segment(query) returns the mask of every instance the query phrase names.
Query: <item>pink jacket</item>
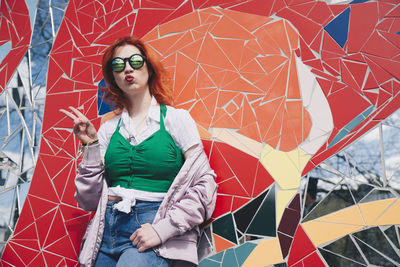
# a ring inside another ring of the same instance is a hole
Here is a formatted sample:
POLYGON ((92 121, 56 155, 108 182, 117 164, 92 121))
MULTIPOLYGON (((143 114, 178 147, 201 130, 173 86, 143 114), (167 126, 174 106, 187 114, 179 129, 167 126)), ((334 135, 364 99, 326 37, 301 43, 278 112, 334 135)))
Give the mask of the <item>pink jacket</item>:
MULTIPOLYGON (((212 249, 206 245, 197 245, 200 234, 199 225, 211 218, 215 206, 217 187, 215 180, 216 175, 210 167, 208 160, 202 146, 197 146, 188 157, 172 184, 157 213, 152 225, 162 241, 161 245, 153 249, 157 254, 168 259, 183 260, 198 264, 198 255, 203 256, 212 249), (203 251, 198 251, 199 246, 203 251)), ((82 242, 79 260, 82 266, 93 266, 103 237, 105 211, 108 198, 107 193, 108 189, 98 144, 87 147, 89 148, 84 154, 83 160, 79 166, 79 172, 75 180, 76 190, 75 197, 79 205, 86 210, 96 210, 95 215, 88 226, 82 242)))

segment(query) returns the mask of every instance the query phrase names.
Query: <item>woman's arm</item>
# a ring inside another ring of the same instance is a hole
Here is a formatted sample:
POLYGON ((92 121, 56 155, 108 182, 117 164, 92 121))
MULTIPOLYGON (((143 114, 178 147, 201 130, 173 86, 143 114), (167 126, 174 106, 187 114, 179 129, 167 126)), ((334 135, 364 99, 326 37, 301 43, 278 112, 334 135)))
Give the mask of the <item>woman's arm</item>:
POLYGON ((78 174, 75 179, 75 188, 76 186, 75 198, 82 209, 90 211, 96 210, 101 194, 103 185, 104 171, 104 166, 101 159, 100 152, 100 144, 95 144, 89 146, 84 149, 83 159, 78 168, 78 174))
POLYGON ((101 160, 99 141, 95 127, 86 116, 77 109, 73 107, 69 107, 70 111, 62 109, 59 111, 74 121, 73 132, 79 140, 84 146, 83 159, 78 168, 78 174, 75 180, 76 190, 75 197, 80 207, 81 207, 85 210, 95 210, 101 195, 103 181, 104 167, 101 160))
MULTIPOLYGON (((152 225, 163 243, 173 236, 180 235, 188 231, 210 219, 215 207, 217 189, 217 185, 215 181, 216 176, 214 172, 210 167, 207 157, 201 146, 194 149, 201 149, 201 154, 191 168, 197 169, 188 171, 195 171, 194 178, 189 186, 184 190, 184 194, 174 201, 173 198, 164 218, 152 225)), ((199 153, 192 151, 188 158, 194 154, 199 153)))

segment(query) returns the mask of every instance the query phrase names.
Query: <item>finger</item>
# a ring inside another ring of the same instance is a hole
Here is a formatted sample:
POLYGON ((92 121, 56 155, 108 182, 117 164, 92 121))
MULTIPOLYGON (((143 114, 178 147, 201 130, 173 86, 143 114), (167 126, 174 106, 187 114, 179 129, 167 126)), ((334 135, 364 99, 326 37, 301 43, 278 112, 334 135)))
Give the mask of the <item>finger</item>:
POLYGON ((59 111, 68 117, 73 120, 76 120, 77 118, 75 115, 68 111, 63 109, 59 109, 59 111))
POLYGON ((143 252, 150 248, 149 244, 150 243, 142 240, 138 243, 137 247, 139 252, 143 252))
POLYGON ((136 238, 137 234, 137 229, 130 237, 131 242, 132 241, 136 238))
POLYGON ((85 121, 89 121, 86 116, 77 109, 71 106, 69 107, 76 115, 77 116, 83 120, 85 121))
POLYGON ((138 245, 139 241, 137 237, 132 241, 132 245, 136 247, 138 245))
POLYGON ((143 252, 147 250, 149 247, 148 247, 144 245, 143 245, 139 247, 138 250, 139 252, 143 252))
POLYGON ((139 245, 141 241, 141 236, 138 234, 137 234, 132 242, 133 245, 135 246, 139 246, 139 245))

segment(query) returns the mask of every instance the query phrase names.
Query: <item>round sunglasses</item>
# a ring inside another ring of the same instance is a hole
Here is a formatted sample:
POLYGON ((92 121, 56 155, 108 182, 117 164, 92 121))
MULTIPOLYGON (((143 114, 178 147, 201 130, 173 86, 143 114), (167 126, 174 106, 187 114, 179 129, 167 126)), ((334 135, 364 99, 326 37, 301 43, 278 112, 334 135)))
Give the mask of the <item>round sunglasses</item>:
POLYGON ((143 66, 146 59, 147 58, 143 55, 139 54, 134 54, 129 57, 125 58, 118 57, 114 58, 111 62, 111 67, 114 72, 121 72, 125 69, 126 63, 127 60, 133 69, 139 69, 143 66))

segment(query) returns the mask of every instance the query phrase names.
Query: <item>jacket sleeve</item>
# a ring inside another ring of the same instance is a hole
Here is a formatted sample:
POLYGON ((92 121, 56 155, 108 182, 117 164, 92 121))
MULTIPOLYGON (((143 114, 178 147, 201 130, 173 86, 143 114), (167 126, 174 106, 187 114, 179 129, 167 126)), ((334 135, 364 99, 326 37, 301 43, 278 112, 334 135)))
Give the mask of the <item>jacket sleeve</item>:
POLYGON ((203 162, 199 168, 197 174, 190 185, 186 190, 179 189, 178 191, 184 191, 183 196, 174 196, 179 199, 178 201, 170 200, 171 206, 167 208, 167 212, 164 218, 158 221, 152 225, 163 243, 173 236, 178 236, 210 219, 215 207, 217 189, 217 185, 215 181, 216 176, 214 172, 210 167, 207 158, 203 150, 201 157, 203 158, 203 162))
POLYGON ((88 146, 84 152, 83 159, 78 168, 78 174, 75 179, 75 188, 76 186, 75 198, 82 209, 90 211, 96 210, 101 194, 103 185, 104 167, 101 159, 100 152, 100 148, 99 144, 93 144, 95 145, 88 146))

